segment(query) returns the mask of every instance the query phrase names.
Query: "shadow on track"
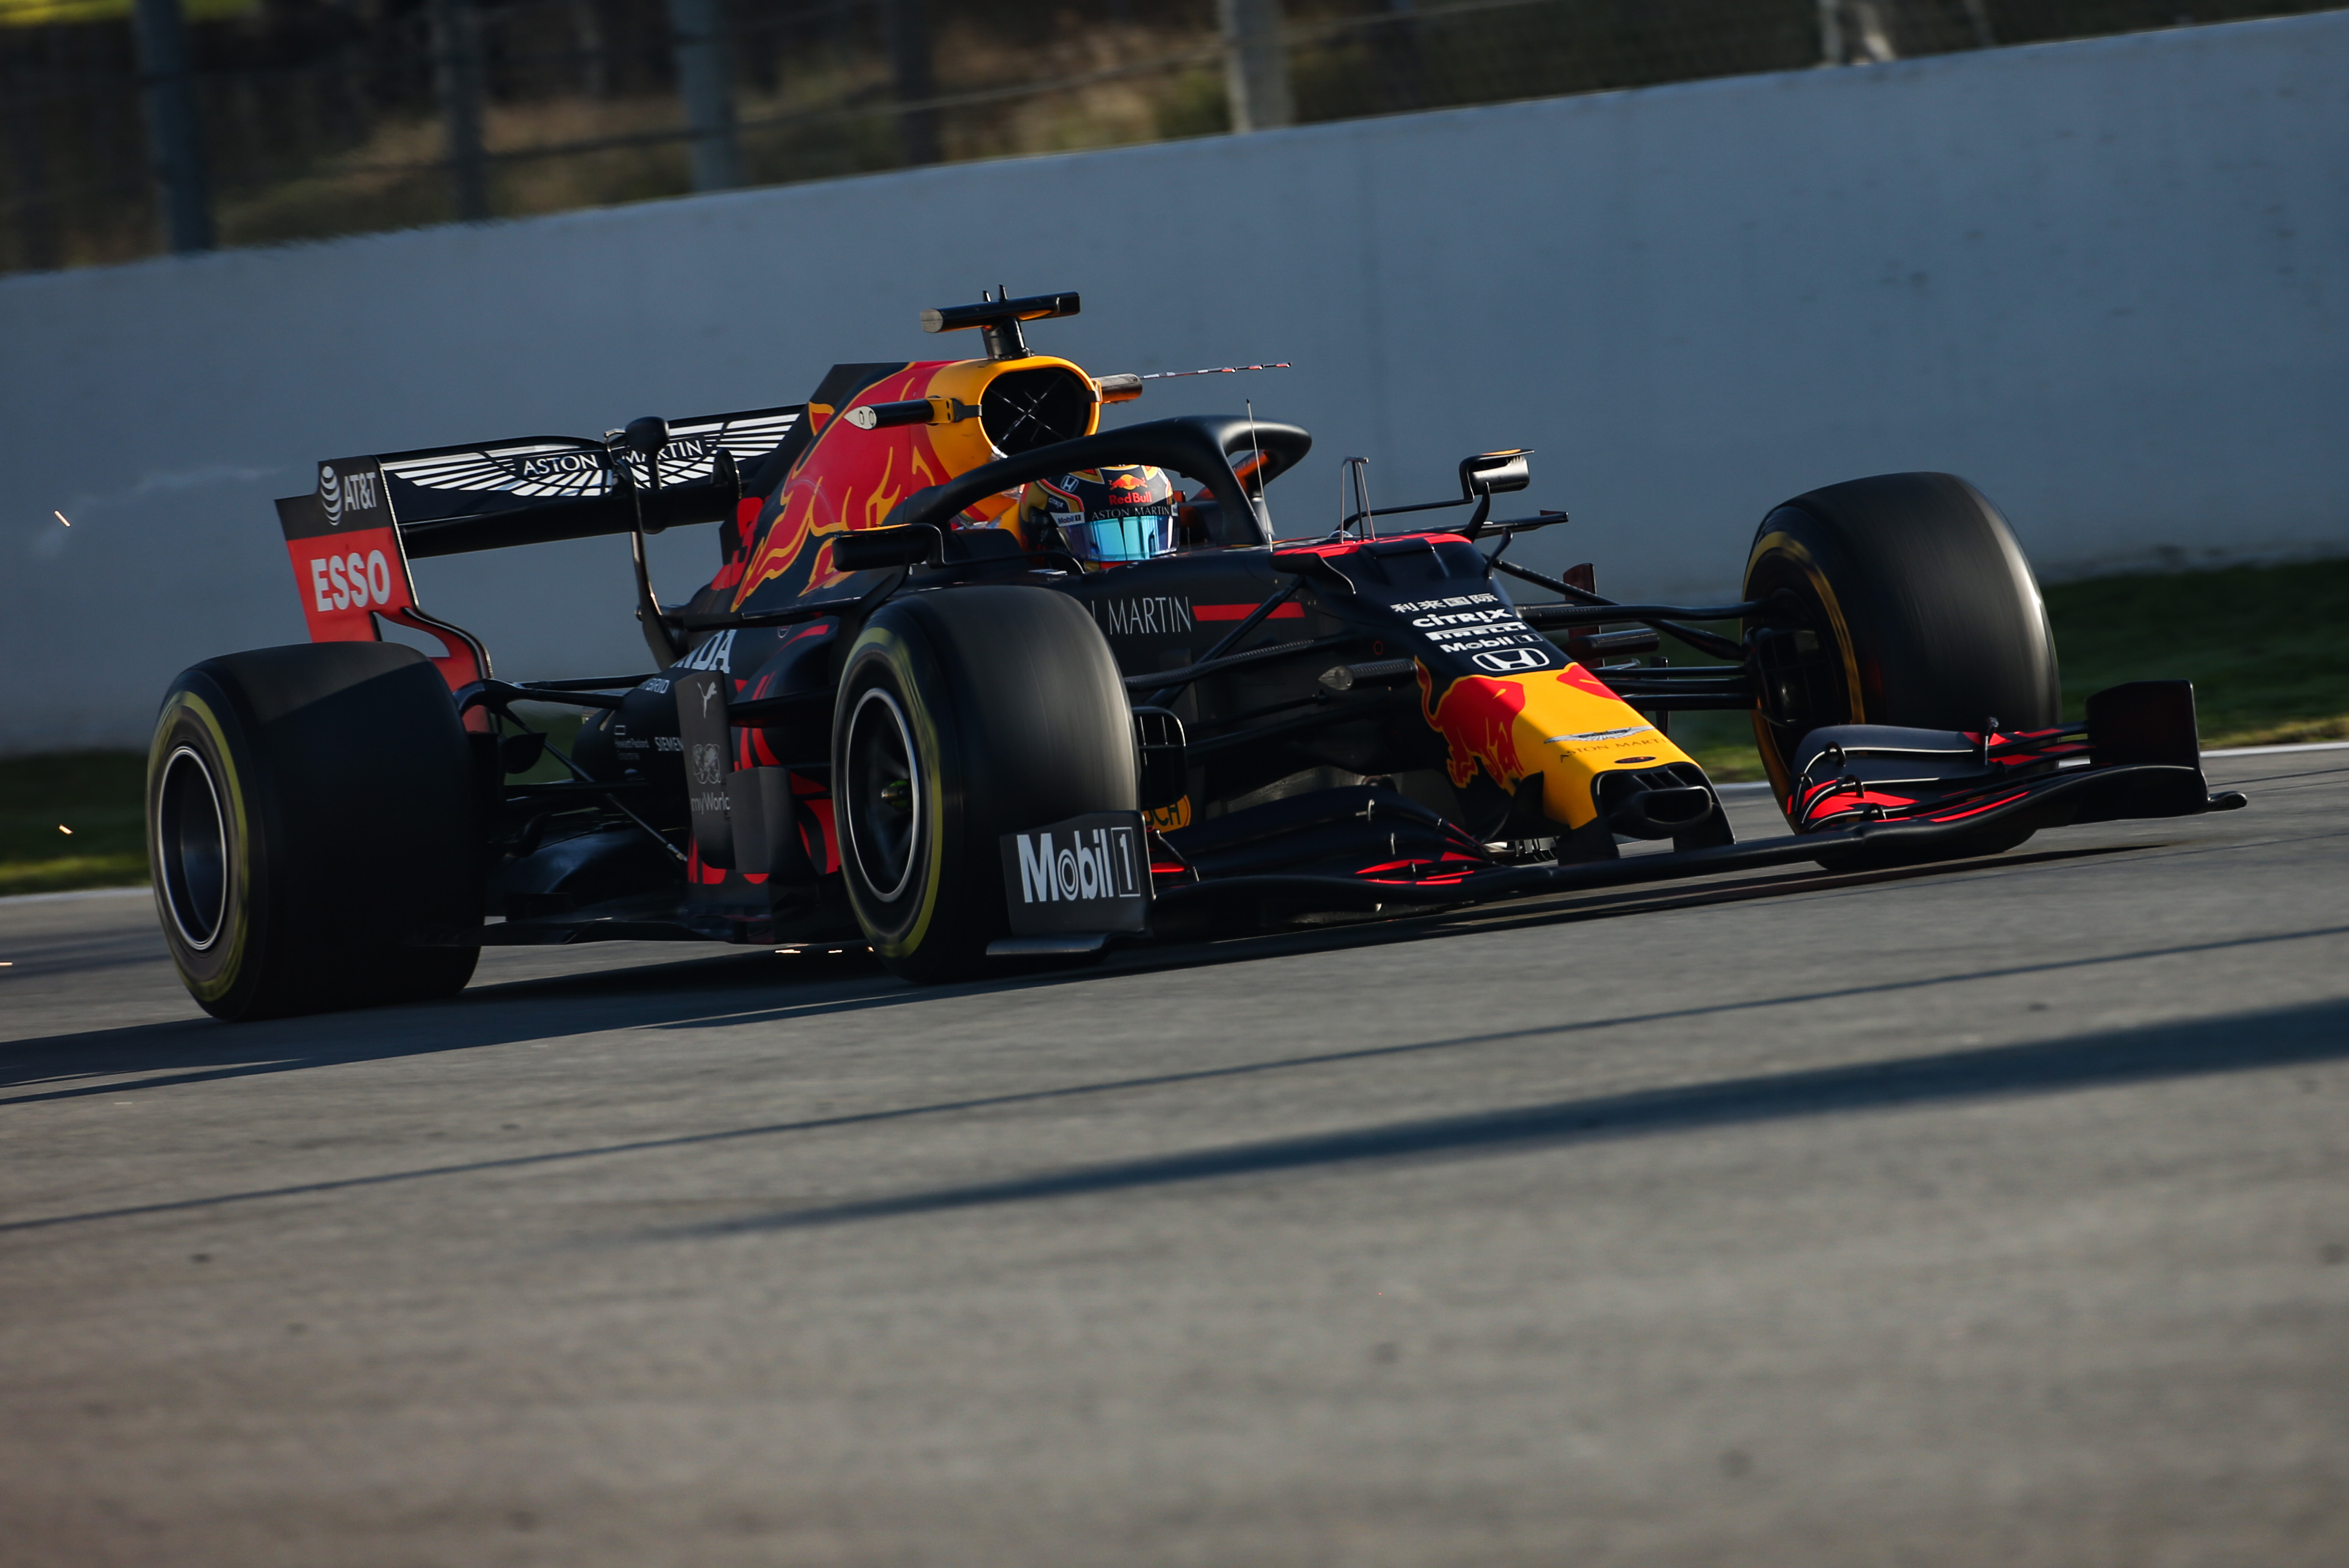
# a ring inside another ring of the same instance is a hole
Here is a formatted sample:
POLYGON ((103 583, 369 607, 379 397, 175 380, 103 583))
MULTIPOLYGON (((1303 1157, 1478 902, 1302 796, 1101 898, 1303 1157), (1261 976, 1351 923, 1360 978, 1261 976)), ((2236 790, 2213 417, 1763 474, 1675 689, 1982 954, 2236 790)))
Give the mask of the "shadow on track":
POLYGON ((2087 1090, 2349 1058, 2349 1002, 2334 1002, 2083 1037, 1732 1080, 1664 1090, 1621 1094, 1104 1164, 648 1233, 652 1238, 719 1237, 823 1227, 984 1207, 1143 1190, 1211 1180, 1357 1166, 1492 1157, 1610 1139, 1651 1137, 1757 1123, 2087 1090))
MULTIPOLYGON (((1800 1005, 1942 985, 2011 979, 2107 964, 2170 958, 2302 940, 2349 935, 2347 925, 2168 948, 1705 1004, 1645 1013, 1580 1019, 1463 1036, 1377 1046, 855 1113, 378 1173, 370 1175, 0 1222, 0 1234, 96 1221, 503 1171, 946 1116, 1016 1106, 1154 1090, 1262 1074, 1298 1071, 1546 1037, 1561 1037, 1614 1028, 1682 1024, 1771 1007, 1800 1005)), ((1968 1057, 2000 1058, 2016 1052, 2057 1050, 2049 1045, 1969 1054, 1968 1057)), ((867 1218, 866 1206, 819 1211, 838 1218, 867 1218)), ((1853 1075, 1889 1070, 1874 1065, 1834 1070, 1834 1074, 1853 1075)), ((2232 1065, 2267 1065, 2253 1050, 2232 1065)), ((815 1223, 803 1217, 755 1223, 815 1223)), ((1009 1200, 962 1198, 954 1203, 1009 1200)), ((2336 1033, 2349 1033, 2336 1012, 2336 1033)), ((900 997, 938 994, 899 992, 900 997)))
POLYGON ((1015 972, 955 986, 916 990, 888 976, 867 954, 778 958, 768 950, 730 951, 595 972, 478 984, 445 1002, 239 1024, 197 1018, 33 1037, 0 1044, 0 1106, 100 1096, 119 1096, 142 1090, 636 1028, 698 1028, 761 1024, 983 993, 1444 938, 1833 889, 1990 868, 2019 868, 2123 851, 2093 847, 1840 875, 1775 873, 1728 882, 1622 889, 1321 927, 1133 950, 1102 968, 1015 972))
MULTIPOLYGON (((1316 927, 1277 929, 1260 934, 1238 932, 1219 940, 1145 946, 1123 950, 1100 968, 1037 972, 957 988, 959 992, 1079 982, 1099 978, 1222 967, 1288 957, 1444 940, 1466 935, 1533 929, 1648 913, 1855 888, 1881 883, 2073 862, 2165 846, 2131 845, 2091 847, 1830 875, 1817 871, 1761 874, 1736 880, 1661 885, 1506 901, 1422 914, 1363 917, 1316 927)), ((758 1023, 789 1015, 781 1012, 729 1015, 724 1023, 758 1023)), ((708 1019, 687 1019, 662 1027, 707 1027, 708 1019)))
POLYGON ((1237 937, 1215 945, 1191 944, 1136 950, 1123 968, 1137 969, 1192 967, 1308 951, 1329 951, 1483 933, 1522 930, 1651 913, 1853 889, 1882 884, 2034 867, 2171 847, 2166 844, 2127 844, 2048 851, 1832 874, 1816 869, 1767 872, 1731 879, 1650 884, 1592 892, 1529 898, 1415 915, 1362 917, 1323 927, 1237 937))
MULTIPOLYGON (((479 984, 446 1002, 238 1025, 198 1018, 47 1035, 0 1044, 0 1106, 98 1096, 119 1096, 181 1085, 641 1028, 705 1028, 760 1024, 986 993, 1495 932, 1523 930, 1650 913, 1860 888, 1880 884, 2028 870, 2179 847, 2138 840, 1835 875, 1812 869, 1603 890, 1262 933, 1236 931, 1226 940, 1129 950, 1100 968, 1012 973, 954 986, 916 991, 891 978, 866 955, 779 959, 765 950, 729 951, 604 971, 479 984)), ((99 967, 137 961, 127 952, 81 955, 99 967)), ((160 943, 139 942, 139 950, 160 957, 160 943)), ((100 948, 129 939, 98 939, 100 948)))
POLYGON ((196 1018, 28 1038, 0 1044, 0 1088, 46 1087, 0 1097, 0 1106, 419 1055, 667 1023, 688 1023, 740 1012, 749 995, 775 1017, 895 1005, 921 996, 886 974, 865 954, 781 959, 766 950, 733 950, 677 962, 478 985, 447 1001, 245 1023, 196 1018))

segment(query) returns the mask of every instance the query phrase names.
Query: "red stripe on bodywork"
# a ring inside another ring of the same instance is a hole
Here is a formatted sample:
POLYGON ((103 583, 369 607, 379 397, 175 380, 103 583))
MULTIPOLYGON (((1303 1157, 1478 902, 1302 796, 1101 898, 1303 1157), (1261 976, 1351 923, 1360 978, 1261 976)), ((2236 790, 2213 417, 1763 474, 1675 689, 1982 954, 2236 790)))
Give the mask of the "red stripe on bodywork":
MULTIPOLYGON (((823 875, 837 873, 842 868, 833 813, 833 802, 828 798, 802 800, 801 805, 814 821, 819 830, 822 842, 823 875)), ((808 845, 811 860, 815 859, 813 845, 808 845)))
POLYGON ((1940 823, 1957 821, 2022 799, 2027 791, 2018 793, 1975 806, 1964 811, 1932 815, 1930 820, 1940 823))
MULTIPOLYGON (((1202 605, 1193 606, 1194 619, 1200 621, 1237 621, 1244 618, 1258 607, 1255 605, 1202 605)), ((1269 613, 1268 618, 1301 618, 1305 612, 1302 605, 1288 603, 1278 607, 1269 613)))

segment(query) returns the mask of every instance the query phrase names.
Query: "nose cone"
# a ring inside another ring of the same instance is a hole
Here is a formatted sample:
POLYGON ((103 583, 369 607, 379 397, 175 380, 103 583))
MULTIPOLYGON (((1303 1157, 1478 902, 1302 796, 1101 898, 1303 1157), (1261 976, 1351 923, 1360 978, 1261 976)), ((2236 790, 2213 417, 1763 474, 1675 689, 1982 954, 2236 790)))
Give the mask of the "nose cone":
POLYGON ((1639 826, 1613 826, 1626 837, 1670 837, 1704 821, 1716 807, 1701 769, 1664 734, 1580 666, 1506 677, 1463 676, 1439 692, 1423 660, 1418 670, 1424 719, 1448 742, 1450 776, 1455 787, 1465 788, 1480 770, 1506 792, 1537 774, 1542 780, 1540 813, 1555 825, 1578 830, 1622 806, 1639 826), (1634 794, 1660 796, 1651 805, 1631 807, 1634 794))

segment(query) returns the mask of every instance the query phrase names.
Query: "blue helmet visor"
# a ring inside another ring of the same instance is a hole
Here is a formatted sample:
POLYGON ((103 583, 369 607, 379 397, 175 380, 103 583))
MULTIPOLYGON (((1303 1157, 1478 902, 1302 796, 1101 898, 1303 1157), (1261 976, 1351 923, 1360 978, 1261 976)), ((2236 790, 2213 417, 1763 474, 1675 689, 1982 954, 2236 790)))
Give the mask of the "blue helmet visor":
POLYGON ((1062 522, 1061 530, 1071 555, 1082 561, 1123 565, 1172 554, 1174 547, 1174 517, 1168 512, 1123 511, 1112 514, 1092 514, 1081 522, 1062 522))

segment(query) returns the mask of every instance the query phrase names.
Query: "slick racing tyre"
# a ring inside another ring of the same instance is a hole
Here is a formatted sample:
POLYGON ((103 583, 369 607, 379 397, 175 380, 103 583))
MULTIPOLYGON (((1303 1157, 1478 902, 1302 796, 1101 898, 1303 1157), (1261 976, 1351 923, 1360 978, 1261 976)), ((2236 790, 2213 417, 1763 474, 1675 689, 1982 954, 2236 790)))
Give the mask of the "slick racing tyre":
POLYGON ((1130 709, 1113 657, 1090 615, 1075 600, 1049 589, 974 586, 911 595, 883 607, 851 647, 836 701, 833 732, 833 796, 846 888, 861 927, 887 968, 915 982, 941 982, 977 973, 988 942, 1009 932, 999 841, 1003 835, 1093 812, 1137 810, 1138 784, 1130 709))
POLYGON ((165 697, 150 754, 146 802, 148 848, 163 935, 184 983, 205 1011, 228 1021, 283 1016, 446 995, 463 988, 478 959, 477 948, 419 948, 410 938, 479 926, 484 907, 480 815, 470 746, 444 683, 423 656, 401 645, 350 642, 267 649, 209 659, 181 674, 165 697))
MULTIPOLYGON (((1748 623, 1764 690, 1753 721, 1763 762, 1782 809, 1789 803, 1791 759, 1805 734, 1823 725, 1862 723, 1979 732, 1992 719, 2005 729, 2047 728, 2060 722, 2057 659, 2044 605, 2029 564, 1997 509, 1971 484, 1948 473, 1887 474, 1833 485, 1797 497, 1774 510, 1758 528, 1744 576, 1747 601, 1778 598, 1784 607, 1748 623)), ((1962 853, 1991 853, 2028 836, 2027 831, 1997 844, 1968 845, 1962 853)))

